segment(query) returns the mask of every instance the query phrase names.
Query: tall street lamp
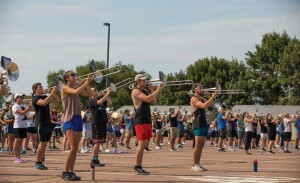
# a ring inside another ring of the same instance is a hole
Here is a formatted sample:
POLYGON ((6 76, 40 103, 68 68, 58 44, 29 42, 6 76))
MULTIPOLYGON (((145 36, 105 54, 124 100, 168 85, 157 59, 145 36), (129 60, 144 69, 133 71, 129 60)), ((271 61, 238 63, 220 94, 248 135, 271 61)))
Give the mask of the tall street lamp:
MULTIPOLYGON (((108 26, 108 35, 107 50, 107 68, 109 68, 109 52, 110 38, 110 23, 105 22, 103 25, 106 26, 108 26)), ((106 77, 106 88, 108 88, 108 83, 109 85, 108 80, 108 74, 106 77)))

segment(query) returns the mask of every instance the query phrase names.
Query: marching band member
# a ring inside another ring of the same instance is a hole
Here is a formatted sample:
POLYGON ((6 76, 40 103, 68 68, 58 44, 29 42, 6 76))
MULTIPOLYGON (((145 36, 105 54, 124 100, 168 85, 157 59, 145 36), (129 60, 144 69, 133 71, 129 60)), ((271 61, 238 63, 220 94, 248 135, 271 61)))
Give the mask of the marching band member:
POLYGON ((62 118, 63 126, 63 130, 66 135, 68 140, 70 144, 71 149, 66 158, 65 167, 64 171, 61 175, 61 178, 65 180, 80 180, 82 179, 73 172, 80 140, 82 135, 83 125, 81 114, 80 99, 79 95, 91 97, 92 93, 91 89, 89 86, 90 82, 94 79, 94 74, 89 74, 85 81, 82 85, 75 89, 77 80, 76 77, 77 75, 72 71, 68 71, 63 74, 64 81, 64 85, 61 91, 61 96, 64 114, 64 117, 62 118))
POLYGON ((151 93, 148 92, 145 88, 147 83, 146 82, 147 77, 142 74, 137 74, 134 80, 136 83, 136 88, 133 89, 131 95, 133 102, 135 112, 135 116, 133 120, 135 130, 138 141, 138 146, 136 152, 135 162, 135 166, 133 172, 136 174, 150 174, 149 172, 145 171, 142 167, 143 154, 144 150, 148 146, 152 131, 151 126, 151 116, 150 103, 157 104, 157 98, 156 98, 159 93, 163 88, 163 84, 160 84, 154 92, 153 86, 149 83, 148 87, 151 93))
POLYGON ((56 87, 53 88, 51 92, 48 96, 44 95, 44 92, 43 87, 41 83, 34 83, 32 86, 33 93, 32 104, 34 108, 35 112, 35 118, 34 120, 36 124, 39 142, 38 148, 37 151, 35 169, 42 170, 47 170, 48 168, 42 164, 45 154, 46 146, 51 137, 52 131, 52 126, 50 114, 50 108, 49 103, 56 103, 61 102, 59 98, 55 93, 58 91, 56 87))
MULTIPOLYGON (((210 98, 206 101, 205 99, 201 97, 202 88, 200 84, 199 83, 195 83, 192 85, 192 89, 193 95, 190 101, 190 105, 192 110, 192 112, 194 115, 193 124, 193 128, 195 139, 195 145, 193 151, 193 161, 194 165, 193 165, 191 170, 194 171, 206 171, 208 170, 204 167, 200 165, 200 161, 205 140, 208 134, 208 127, 205 110, 206 109, 210 106, 214 106, 214 104, 213 100, 218 96, 218 92, 214 92, 210 98)), ((207 91, 205 95, 209 95, 207 91)))

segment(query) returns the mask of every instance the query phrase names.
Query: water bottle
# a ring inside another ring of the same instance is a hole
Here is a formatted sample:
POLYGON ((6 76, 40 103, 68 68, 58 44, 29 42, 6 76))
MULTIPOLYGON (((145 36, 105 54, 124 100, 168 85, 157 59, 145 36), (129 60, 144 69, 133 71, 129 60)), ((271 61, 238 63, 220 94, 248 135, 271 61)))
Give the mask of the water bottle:
POLYGON ((254 160, 253 165, 254 168, 254 172, 257 172, 258 168, 258 161, 256 160, 254 160))
POLYGON ((95 179, 95 166, 94 165, 90 165, 90 169, 91 179, 93 182, 95 179))

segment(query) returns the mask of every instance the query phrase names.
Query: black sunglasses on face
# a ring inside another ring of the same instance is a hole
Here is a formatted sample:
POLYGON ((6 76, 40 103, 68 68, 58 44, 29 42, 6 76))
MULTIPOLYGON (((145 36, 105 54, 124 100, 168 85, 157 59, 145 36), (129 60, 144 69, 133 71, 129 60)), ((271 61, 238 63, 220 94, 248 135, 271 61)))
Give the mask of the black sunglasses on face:
POLYGON ((74 73, 72 74, 69 75, 75 77, 78 75, 74 73))

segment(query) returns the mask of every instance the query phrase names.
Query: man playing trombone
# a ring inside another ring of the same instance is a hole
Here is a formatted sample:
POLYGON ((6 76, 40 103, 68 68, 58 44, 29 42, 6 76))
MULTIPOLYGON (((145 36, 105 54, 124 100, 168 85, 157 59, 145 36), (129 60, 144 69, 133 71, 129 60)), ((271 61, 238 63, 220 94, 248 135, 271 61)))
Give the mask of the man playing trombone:
MULTIPOLYGON (((202 97, 201 96, 202 88, 200 84, 199 83, 195 83, 192 85, 192 89, 193 95, 190 101, 190 105, 192 109, 192 112, 194 116, 194 120, 192 121, 193 125, 193 129, 195 138, 195 146, 193 150, 193 157, 194 165, 193 165, 191 170, 194 171, 207 171, 207 169, 200 165, 200 160, 205 140, 208 134, 208 127, 205 110, 206 109, 210 106, 215 106, 213 101, 218 95, 217 91, 216 93, 215 91, 207 101, 202 97)), ((208 96, 210 96, 208 92, 204 93, 208 96)))
POLYGON ((61 102, 59 98, 55 93, 58 91, 56 87, 53 88, 51 92, 48 96, 45 96, 44 93, 43 87, 41 83, 35 83, 32 85, 33 95, 32 102, 35 112, 35 117, 34 122, 36 123, 38 136, 39 140, 39 143, 37 151, 35 169, 42 170, 47 170, 48 168, 42 164, 45 154, 46 146, 51 137, 52 131, 52 126, 50 114, 50 109, 49 104, 52 103, 56 103, 61 102))
POLYGON ((157 104, 157 96, 162 89, 164 85, 162 83, 158 85, 157 89, 154 91, 152 84, 146 82, 147 77, 142 74, 137 74, 134 80, 137 86, 132 90, 131 97, 133 101, 135 116, 133 119, 134 129, 135 127, 136 134, 138 141, 138 146, 136 152, 135 162, 135 166, 133 170, 134 173, 140 175, 147 175, 151 173, 145 171, 142 167, 142 162, 144 149, 148 147, 149 141, 151 137, 152 131, 150 103, 157 104), (148 86, 150 93, 144 88, 148 86))

